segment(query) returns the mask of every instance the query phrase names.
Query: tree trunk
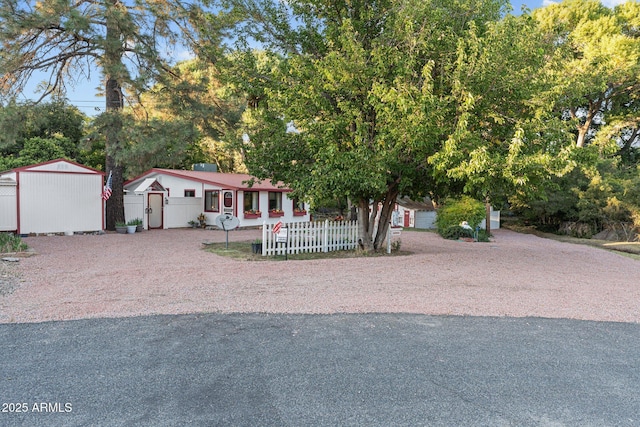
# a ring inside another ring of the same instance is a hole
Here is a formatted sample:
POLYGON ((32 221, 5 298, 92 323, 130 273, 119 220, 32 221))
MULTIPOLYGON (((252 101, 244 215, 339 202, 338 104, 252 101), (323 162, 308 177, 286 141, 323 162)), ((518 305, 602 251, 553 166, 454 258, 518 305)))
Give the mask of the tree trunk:
MULTIPOLYGON (((122 130, 122 121, 113 119, 109 123, 110 128, 105 130, 105 146, 106 156, 105 165, 107 173, 112 172, 112 194, 106 203, 106 230, 115 230, 116 222, 125 222, 124 203, 123 178, 123 167, 117 163, 117 152, 121 144, 120 137, 122 130)), ((122 110, 124 105, 123 96, 120 83, 115 73, 123 67, 122 60, 123 50, 118 23, 113 21, 112 14, 107 13, 106 46, 104 54, 104 72, 106 77, 105 90, 106 114, 119 114, 122 110)), ((118 7, 118 0, 109 0, 112 8, 118 7)))
POLYGON ((375 251, 384 246, 384 244, 392 214, 398 194, 397 185, 394 185, 388 189, 387 193, 382 200, 373 200, 371 212, 369 209, 370 203, 369 199, 361 199, 358 204, 358 216, 359 242, 360 248, 366 251, 375 251), (379 219, 376 223, 376 218, 378 215, 378 207, 381 202, 382 206, 379 219))
POLYGON ((374 250, 378 250, 379 248, 384 247, 385 241, 395 205, 398 195, 397 186, 395 185, 389 188, 384 200, 374 242, 374 250))
POLYGON ((358 230, 359 240, 358 242, 361 249, 368 252, 374 252, 373 235, 375 224, 375 220, 378 210, 378 202, 376 199, 371 205, 371 212, 370 209, 370 203, 369 199, 360 199, 358 203, 358 209, 357 213, 358 219, 358 230))

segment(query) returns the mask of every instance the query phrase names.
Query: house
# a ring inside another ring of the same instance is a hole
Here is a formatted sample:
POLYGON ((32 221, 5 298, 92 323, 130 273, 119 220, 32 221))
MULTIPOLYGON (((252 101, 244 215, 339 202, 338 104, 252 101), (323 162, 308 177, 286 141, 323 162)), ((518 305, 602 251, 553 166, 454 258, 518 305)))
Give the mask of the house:
POLYGON ((148 229, 160 229, 186 227, 202 213, 207 225, 215 225, 216 218, 222 214, 231 214, 239 219, 240 227, 260 226, 264 223, 309 221, 310 217, 305 205, 289 197, 290 189, 286 188, 280 183, 274 184, 270 180, 256 181, 253 185, 249 184, 253 177, 249 175, 196 170, 181 170, 154 168, 125 183, 125 218, 129 220, 135 218, 142 218, 144 227, 148 229))
POLYGON ((435 228, 436 213, 435 206, 429 198, 426 198, 422 201, 416 201, 412 200, 407 197, 398 197, 395 210, 398 212, 398 225, 405 227, 424 229, 428 229, 435 228))
MULTIPOLYGON (((397 225, 414 228, 425 229, 432 229, 436 228, 436 222, 437 214, 436 209, 432 201, 428 197, 421 201, 416 201, 412 200, 407 197, 398 197, 395 209, 397 221, 397 225)), ((500 211, 495 211, 491 207, 490 214, 490 221, 491 229, 496 230, 500 228, 500 211)), ((480 229, 486 229, 486 219, 483 219, 480 225, 480 229)))
POLYGON ((20 234, 41 233, 55 233, 92 232, 102 230, 104 221, 102 193, 104 173, 65 159, 58 159, 47 162, 17 168, 0 174, 0 231, 13 231, 20 234))

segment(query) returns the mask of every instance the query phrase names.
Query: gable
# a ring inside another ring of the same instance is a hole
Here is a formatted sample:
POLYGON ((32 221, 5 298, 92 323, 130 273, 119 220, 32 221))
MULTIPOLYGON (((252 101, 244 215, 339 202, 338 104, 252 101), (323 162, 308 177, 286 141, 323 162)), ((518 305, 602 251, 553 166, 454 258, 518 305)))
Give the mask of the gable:
POLYGON ((14 169, 14 171, 23 172, 46 172, 69 173, 94 174, 103 174, 103 173, 93 169, 65 159, 57 159, 51 161, 33 165, 26 166, 14 169))

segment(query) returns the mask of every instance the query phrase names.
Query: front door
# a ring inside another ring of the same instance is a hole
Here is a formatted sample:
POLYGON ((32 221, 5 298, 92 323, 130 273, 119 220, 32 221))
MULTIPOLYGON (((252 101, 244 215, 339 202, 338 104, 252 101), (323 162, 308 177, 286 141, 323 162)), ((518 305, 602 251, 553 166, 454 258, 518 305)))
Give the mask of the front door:
POLYGON ((164 198, 163 194, 159 193, 148 193, 147 221, 149 229, 159 229, 163 228, 163 208, 164 198))
POLYGON ((234 196, 233 191, 229 190, 223 190, 223 202, 222 213, 225 214, 229 214, 233 215, 235 214, 234 209, 234 196))
POLYGON ((410 227, 410 211, 406 210, 404 212, 404 227, 406 228, 410 227))

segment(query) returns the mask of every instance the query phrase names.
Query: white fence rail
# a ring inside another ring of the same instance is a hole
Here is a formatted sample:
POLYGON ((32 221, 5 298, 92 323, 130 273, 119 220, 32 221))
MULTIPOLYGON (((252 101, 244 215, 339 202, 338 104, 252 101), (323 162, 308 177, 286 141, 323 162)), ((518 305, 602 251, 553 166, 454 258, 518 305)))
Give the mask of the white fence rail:
POLYGON ((341 250, 351 250, 356 248, 358 244, 358 230, 357 221, 326 221, 282 223, 282 229, 286 228, 287 232, 286 242, 277 242, 277 235, 273 233, 273 229, 276 224, 263 224, 262 241, 262 255, 282 255, 286 253, 291 254, 314 252, 325 252, 341 250))

